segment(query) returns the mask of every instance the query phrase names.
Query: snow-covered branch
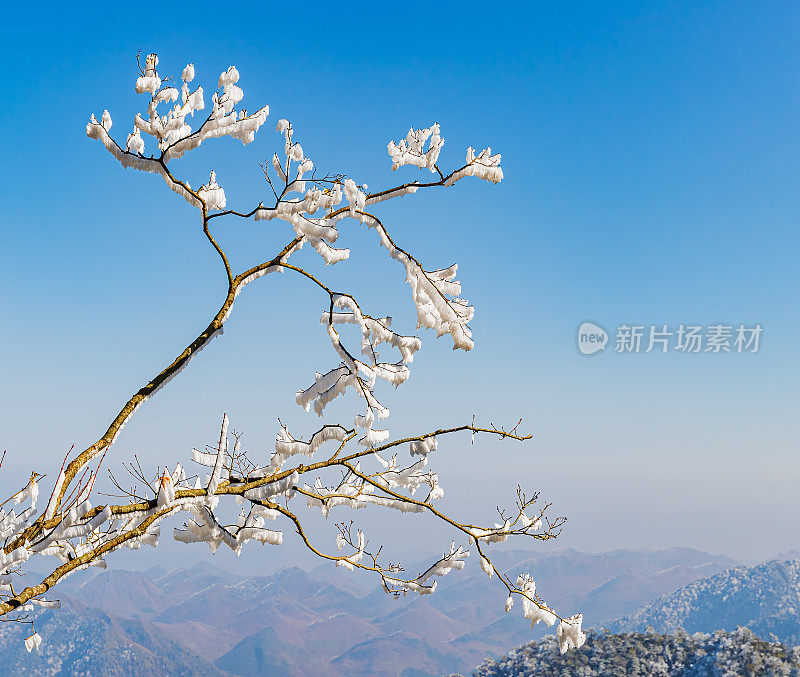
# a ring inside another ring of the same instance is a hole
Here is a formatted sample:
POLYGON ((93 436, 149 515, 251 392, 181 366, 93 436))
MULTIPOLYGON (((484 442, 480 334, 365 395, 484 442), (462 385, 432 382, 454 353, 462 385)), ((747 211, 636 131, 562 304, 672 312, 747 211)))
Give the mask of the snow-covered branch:
MULTIPOLYGON (((110 111, 91 117, 85 133, 100 142, 122 167, 157 175, 200 214, 199 230, 221 258, 226 279, 222 305, 202 331, 172 362, 131 396, 97 442, 62 463, 43 513, 38 513, 39 475, 33 473, 28 483, 12 497, 15 503, 30 502, 21 513, 0 511, 0 532, 5 542, 0 554, 0 616, 22 615, 29 604, 52 605, 41 597, 64 577, 88 566, 104 566, 106 556, 120 548, 157 544, 164 519, 185 512, 186 521, 171 532, 179 542, 207 544, 212 552, 223 545, 240 554, 248 542, 280 546, 286 525, 316 554, 347 570, 361 569, 378 575, 385 590, 393 595, 434 593, 437 578, 463 568, 473 547, 483 570, 506 585, 508 611, 515 595, 521 597, 525 618, 550 623, 561 620, 557 634, 562 647, 581 646, 580 615, 561 619, 536 594, 534 582, 526 573, 513 582, 493 566, 488 547, 514 536, 546 541, 557 536, 565 519, 548 519, 548 506, 519 490, 514 509, 499 510, 499 522, 474 524, 458 520, 442 509, 445 489, 432 467, 442 438, 460 432, 522 440, 530 438, 512 429, 466 425, 393 440, 386 423, 390 410, 376 395, 381 382, 397 387, 407 381, 421 338, 393 327, 392 318, 383 311, 369 315, 352 293, 333 289, 314 268, 290 262, 307 242, 326 266, 348 261, 351 249, 339 246, 341 222, 348 218, 378 233, 378 243, 402 266, 420 327, 451 336, 454 349, 470 350, 474 344, 470 325, 476 311, 463 296, 456 265, 424 266, 408 249, 398 246, 377 211, 385 201, 452 185, 470 176, 496 184, 503 178, 499 154, 467 148, 465 164, 446 173, 440 168, 445 141, 439 124, 409 131, 405 138, 387 145, 392 171, 408 167, 434 175, 431 181, 413 180, 370 193, 365 182, 337 168, 322 174, 299 141, 291 121, 281 118, 275 126, 283 145, 262 164, 267 197, 252 209, 231 209, 220 175, 209 166, 198 188, 177 175, 175 162, 210 139, 229 137, 248 145, 268 118, 268 105, 251 114, 239 106, 245 97, 234 65, 221 72, 210 97, 195 82, 194 63, 182 68, 179 87, 158 73, 158 56, 148 54, 133 87, 137 93, 147 96, 145 112, 136 114, 124 143, 113 140, 110 111), (297 404, 322 416, 330 402, 350 391, 361 402, 351 423, 327 423, 304 440, 280 423, 272 453, 256 459, 242 447, 242 435, 229 429, 227 414, 214 444, 191 452, 191 462, 202 469, 197 474, 180 464, 148 473, 137 460, 125 468, 132 480, 131 485, 108 472, 121 503, 92 506, 102 461, 134 412, 179 374, 222 330, 243 287, 273 272, 297 275, 299 283, 314 285, 323 295, 320 321, 334 354, 334 364, 296 394, 297 404), (400 564, 384 563, 382 554, 352 522, 337 524, 336 555, 313 543, 295 506, 304 506, 328 515, 335 509, 373 507, 426 515, 451 527, 458 540, 417 576, 406 575, 400 564), (253 219, 271 228, 285 227, 288 243, 273 256, 236 273, 216 225, 226 217, 253 219), (19 589, 13 578, 33 556, 52 556, 60 562, 41 582, 19 589), (241 507, 236 522, 228 524, 219 505, 232 501, 241 507), (357 326, 360 338, 351 346, 345 339, 344 325, 357 326), (380 351, 396 351, 388 360, 380 351)), ((36 632, 25 642, 29 650, 37 649, 41 640, 36 632)))

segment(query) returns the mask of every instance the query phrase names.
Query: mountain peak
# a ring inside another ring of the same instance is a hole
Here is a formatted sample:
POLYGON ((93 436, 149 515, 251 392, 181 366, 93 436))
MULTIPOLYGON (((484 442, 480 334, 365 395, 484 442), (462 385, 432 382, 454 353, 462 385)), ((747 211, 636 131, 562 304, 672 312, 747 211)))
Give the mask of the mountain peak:
POLYGON ((698 580, 648 603, 636 611, 607 625, 611 631, 642 631, 649 626, 660 632, 675 632, 679 627, 689 632, 706 632, 718 629, 733 630, 738 626, 747 626, 763 639, 769 639, 773 634, 781 641, 791 645, 800 644, 800 560, 787 561, 772 560, 752 567, 742 566, 731 568, 709 578, 698 580))

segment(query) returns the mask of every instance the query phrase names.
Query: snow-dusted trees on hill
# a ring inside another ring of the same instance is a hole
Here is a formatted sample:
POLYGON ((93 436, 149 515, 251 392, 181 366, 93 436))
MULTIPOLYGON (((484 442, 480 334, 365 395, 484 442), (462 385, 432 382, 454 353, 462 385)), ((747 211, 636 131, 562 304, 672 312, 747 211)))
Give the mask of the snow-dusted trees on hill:
MULTIPOLYGON (((205 142, 225 136, 249 143, 270 115, 267 105, 250 114, 238 106, 244 97, 235 66, 223 71, 211 96, 195 83, 194 64, 183 68, 180 86, 160 78, 157 55, 149 54, 134 85, 137 93, 146 95, 146 113, 136 115, 123 144, 111 136, 112 116, 105 110, 98 121, 93 114, 85 130, 125 168, 156 174, 198 214, 198 227, 218 255, 226 280, 223 303, 205 329, 165 368, 124 403, 117 416, 94 444, 65 461, 46 500, 39 502, 38 471, 10 501, 28 504, 22 512, 0 512, 4 548, 0 556, 1 616, 22 619, 30 605, 58 606, 43 597, 61 578, 88 566, 104 566, 104 557, 118 548, 157 544, 162 521, 179 512, 189 515, 184 525, 173 530, 175 540, 207 543, 212 551, 224 544, 238 553, 249 540, 279 546, 288 527, 311 551, 343 568, 372 571, 389 594, 433 593, 437 577, 464 567, 470 545, 476 552, 483 570, 505 589, 507 612, 520 597, 523 614, 532 622, 559 623, 557 633, 562 650, 584 643, 580 615, 562 619, 537 595, 533 577, 526 572, 513 581, 493 565, 489 546, 514 536, 545 540, 556 537, 564 519, 548 519, 547 506, 519 489, 515 506, 500 512, 500 521, 484 525, 466 524, 442 512, 436 503, 444 494, 438 474, 428 467, 442 439, 458 433, 483 434, 524 441, 516 428, 508 430, 469 424, 395 440, 383 423, 390 411, 374 392, 379 379, 399 387, 407 378, 420 338, 395 331, 390 317, 369 314, 350 293, 331 290, 319 276, 293 263, 293 255, 307 244, 329 265, 345 262, 351 251, 337 246, 339 221, 353 219, 374 232, 379 246, 402 267, 417 313, 418 326, 451 336, 454 349, 471 350, 473 343, 469 326, 475 310, 462 296, 456 265, 429 269, 396 242, 377 211, 383 201, 450 186, 470 176, 497 184, 503 177, 500 154, 467 148, 464 164, 448 172, 440 169, 439 158, 444 142, 438 123, 387 144, 393 171, 410 165, 423 176, 372 193, 348 174, 319 171, 296 137, 291 122, 281 118, 275 126, 284 146, 263 167, 268 199, 246 208, 230 208, 220 179, 210 167, 208 183, 195 188, 175 171, 175 161, 205 142), (353 422, 326 424, 305 439, 280 426, 272 455, 263 462, 245 455, 223 416, 217 447, 207 451, 194 450, 186 467, 181 462, 152 478, 140 467, 132 468, 140 488, 121 489, 123 502, 93 506, 90 501, 101 461, 135 411, 178 375, 223 328, 245 286, 274 272, 297 276, 297 283, 314 285, 324 298, 320 321, 333 349, 333 363, 296 394, 297 404, 322 416, 328 403, 350 390, 361 404, 353 422), (369 505, 412 513, 424 513, 451 526, 456 540, 420 576, 408 577, 398 565, 385 563, 364 532, 342 521, 328 534, 312 535, 303 527, 302 508, 319 509, 323 515, 369 505), (273 257, 236 272, 213 232, 221 219, 273 221, 272 228, 286 224, 287 242, 273 257), (60 562, 42 582, 25 586, 17 576, 31 558, 48 556, 60 562), (232 500, 243 507, 236 524, 224 524, 217 511, 220 502, 232 500), (340 334, 341 325, 358 325, 360 345, 347 345, 340 334)), ((35 632, 26 642, 30 651, 41 641, 35 632)))

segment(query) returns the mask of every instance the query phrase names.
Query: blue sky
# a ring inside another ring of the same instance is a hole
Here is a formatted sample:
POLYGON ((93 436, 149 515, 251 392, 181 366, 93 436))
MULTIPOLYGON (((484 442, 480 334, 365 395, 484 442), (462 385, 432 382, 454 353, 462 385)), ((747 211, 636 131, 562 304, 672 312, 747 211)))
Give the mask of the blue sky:
MULTIPOLYGON (((249 110, 269 103, 270 119, 249 147, 227 140, 208 144, 173 166, 195 186, 214 168, 231 205, 250 207, 268 195, 257 163, 283 146, 273 124, 285 116, 318 168, 346 173, 376 189, 418 175, 414 168, 392 174, 385 143, 438 120, 446 141, 440 164, 459 167, 468 145, 503 153, 505 180, 496 187, 475 180, 387 205, 380 211, 400 245, 434 269, 458 261, 465 294, 477 307, 474 352, 458 353, 426 333, 409 382, 387 397, 394 432, 415 432, 472 419, 513 424, 521 416, 536 439, 526 445, 443 443, 435 460, 452 512, 487 521, 519 482, 542 493, 569 522, 559 543, 589 550, 687 545, 755 560, 797 545, 798 322, 798 6, 794 3, 604 3, 452 4, 418 7, 304 5, 301 11, 267 3, 256 9, 219 10, 210 5, 146 12, 131 5, 66 10, 63 5, 2 9, 8 92, 0 113, 4 313, 0 445, 9 450, 1 481, 9 489, 32 468, 52 473, 68 448, 94 442, 124 402, 203 328, 220 304, 224 280, 192 210, 154 177, 125 172, 84 130, 90 113, 110 109, 116 138, 124 140, 145 98, 134 93, 135 53, 159 52, 161 74, 177 74, 191 60, 208 95, 221 71, 235 63, 249 110), (604 326, 760 323, 765 329, 758 354, 601 354, 586 358, 576 350, 575 329, 586 319, 604 326)), ((294 405, 294 393, 336 362, 317 320, 325 299, 293 278, 270 276, 245 290, 223 337, 129 423, 113 450, 112 468, 135 453, 152 466, 185 458, 191 448, 211 441, 224 410, 258 456, 270 448, 278 415, 300 433, 318 424, 294 405)), ((323 273, 335 288, 354 291, 371 312, 394 315, 396 327, 413 332, 414 317, 401 269, 376 248, 375 235, 347 222, 340 241, 354 250, 351 260, 323 273)), ((227 222, 219 230, 239 268, 268 257, 287 235, 273 224, 227 222)), ((450 538, 433 530, 422 535, 397 527, 413 546, 441 550, 450 538)), ((187 552, 166 542, 160 558, 171 562, 187 552)), ((302 260, 320 269, 311 251, 302 260)), ((261 566, 273 553, 253 557, 261 566)))

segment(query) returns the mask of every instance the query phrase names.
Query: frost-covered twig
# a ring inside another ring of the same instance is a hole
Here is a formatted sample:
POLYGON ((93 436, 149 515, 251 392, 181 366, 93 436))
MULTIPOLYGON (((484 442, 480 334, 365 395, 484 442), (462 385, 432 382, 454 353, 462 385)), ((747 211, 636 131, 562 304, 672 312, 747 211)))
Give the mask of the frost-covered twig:
MULTIPOLYGON (((510 597, 520 595, 527 618, 549 621, 559 618, 536 596, 531 577, 522 576, 514 583, 495 569, 487 549, 489 544, 524 535, 541 541, 557 537, 564 520, 547 518, 548 503, 537 507, 538 493, 528 497, 519 489, 515 511, 498 510, 500 523, 477 525, 457 520, 439 507, 445 494, 438 474, 427 466, 442 437, 461 432, 521 440, 530 438, 511 429, 465 425, 392 441, 389 428, 376 426, 390 411, 377 397, 379 382, 399 386, 410 377, 410 364, 422 344, 420 337, 395 331, 390 316, 368 314, 352 293, 334 290, 316 273, 289 260, 307 243, 328 266, 348 260, 350 249, 334 246, 340 238, 339 222, 349 218, 376 231, 380 245, 403 267, 417 315, 417 325, 452 337, 453 347, 468 351, 474 346, 470 324, 476 310, 462 297, 456 263, 443 268, 425 267, 409 250, 398 246, 376 211, 383 202, 427 189, 446 188, 470 176, 495 184, 503 178, 500 155, 468 148, 464 165, 446 173, 439 167, 444 141, 439 124, 409 131, 404 139, 387 144, 393 171, 410 166, 434 175, 434 181, 408 181, 375 192, 343 171, 319 171, 298 140, 292 122, 280 118, 275 129, 283 138, 282 157, 276 152, 261 167, 272 198, 248 210, 229 208, 223 177, 208 167, 207 182, 195 188, 174 170, 174 163, 209 140, 230 137, 249 144, 270 113, 266 105, 251 113, 240 107, 244 94, 234 65, 223 71, 209 100, 202 87, 194 87, 195 69, 191 62, 181 72, 179 88, 158 74, 158 56, 150 53, 140 67, 134 90, 148 96, 145 115, 137 114, 124 144, 111 138, 112 114, 104 110, 99 121, 92 115, 86 129, 123 168, 160 175, 168 187, 199 213, 200 231, 218 255, 226 277, 223 303, 205 328, 171 363, 130 397, 98 441, 62 464, 43 514, 37 513, 38 474, 13 499, 31 503, 21 514, 0 512, 3 548, 0 552, 0 617, 27 609, 28 604, 50 605, 41 596, 64 577, 87 566, 105 566, 104 557, 119 548, 157 544, 162 520, 181 511, 190 516, 173 537, 187 543, 204 542, 213 550, 224 544, 239 554, 248 541, 277 545, 283 541, 282 531, 266 528, 266 521, 287 520, 311 551, 341 567, 376 572, 390 594, 433 593, 436 577, 464 567, 469 550, 455 542, 425 571, 413 577, 403 576, 400 564, 382 564, 383 547, 371 548, 363 532, 343 523, 338 526, 337 555, 330 555, 313 545, 292 505, 302 501, 328 515, 333 508, 374 506, 425 514, 445 523, 477 550, 483 570, 504 582, 510 597), (98 477, 99 463, 137 409, 171 381, 214 338, 220 335, 244 286, 270 273, 297 273, 324 291, 327 297, 320 319, 338 362, 295 395, 297 404, 322 416, 329 403, 349 390, 363 402, 351 425, 325 424, 305 441, 280 424, 273 453, 261 463, 243 448, 241 433, 229 432, 225 415, 217 444, 192 452, 192 460, 207 469, 206 477, 188 473, 180 463, 149 476, 137 461, 127 469, 136 484, 126 490, 111 472, 112 483, 128 503, 92 506, 89 499, 98 477), (237 273, 214 226, 225 216, 284 224, 292 237, 278 253, 237 273), (15 590, 11 579, 32 556, 54 556, 62 562, 40 583, 15 590), (231 498, 242 507, 235 525, 219 518, 218 503, 231 498), (355 325, 361 333, 357 347, 346 344, 342 325, 355 325), (409 462, 399 461, 398 448, 408 444, 409 462), (398 351, 392 359, 381 358, 381 348, 398 351), (204 118, 194 116, 205 109, 207 98, 211 106, 204 118)), ((581 645, 580 616, 562 620, 558 635, 563 647, 581 645)), ((41 638, 34 632, 25 645, 37 649, 41 638)))

